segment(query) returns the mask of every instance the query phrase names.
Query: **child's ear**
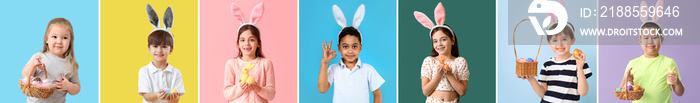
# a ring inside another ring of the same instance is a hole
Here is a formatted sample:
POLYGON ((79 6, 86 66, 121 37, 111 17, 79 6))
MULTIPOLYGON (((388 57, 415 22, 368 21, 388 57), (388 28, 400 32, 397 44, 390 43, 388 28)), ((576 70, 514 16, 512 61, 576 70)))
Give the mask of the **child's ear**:
POLYGON ((574 44, 576 40, 576 38, 572 38, 571 43, 572 44, 574 44))

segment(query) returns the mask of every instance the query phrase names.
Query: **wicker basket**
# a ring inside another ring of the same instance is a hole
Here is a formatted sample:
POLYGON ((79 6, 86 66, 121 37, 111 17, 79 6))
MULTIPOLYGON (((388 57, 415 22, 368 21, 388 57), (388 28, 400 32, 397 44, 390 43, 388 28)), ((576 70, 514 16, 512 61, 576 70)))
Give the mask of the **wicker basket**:
MULTIPOLYGON (((616 97, 621 100, 638 100, 642 97, 645 90, 645 89, 640 87, 640 90, 632 91, 628 91, 628 86, 623 86, 623 91, 620 91, 614 90, 615 94, 616 97)), ((630 80, 631 84, 634 84, 634 82, 630 80)), ((627 77, 625 77, 624 80, 627 80, 627 77)))
MULTIPOLYGON (((538 62, 521 62, 517 60, 518 58, 517 52, 515 48, 515 31, 516 31, 519 24, 525 21, 529 21, 529 19, 523 19, 517 24, 516 25, 513 31, 513 44, 516 61, 516 75, 531 76, 537 76, 537 67, 538 62)), ((540 44, 538 48, 537 55, 535 60, 537 60, 540 50, 542 42, 543 36, 541 36, 540 44)))
MULTIPOLYGON (((19 86, 23 94, 27 95, 26 96, 38 98, 42 99, 46 99, 50 97, 54 92, 56 88, 56 86, 55 85, 48 87, 42 87, 31 85, 31 81, 37 81, 27 78, 24 84, 21 79, 19 82, 19 86)), ((43 77, 46 78, 48 73, 46 70, 43 77)), ((40 64, 34 66, 34 68, 35 70, 37 66, 40 66, 40 64)), ((33 77, 33 74, 29 76, 29 77, 33 77)), ((41 81, 38 77, 39 81, 41 81)), ((33 69, 32 71, 34 71, 33 69)))

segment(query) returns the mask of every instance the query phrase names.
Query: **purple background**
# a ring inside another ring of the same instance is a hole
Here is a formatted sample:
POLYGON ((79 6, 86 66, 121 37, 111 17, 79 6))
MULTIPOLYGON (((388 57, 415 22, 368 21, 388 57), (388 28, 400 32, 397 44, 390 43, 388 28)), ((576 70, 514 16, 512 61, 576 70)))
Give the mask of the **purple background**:
MULTIPOLYGON (((606 102, 614 103, 625 102, 631 102, 629 101, 622 101, 615 97, 613 90, 618 87, 622 79, 626 65, 629 61, 642 55, 644 55, 640 45, 599 45, 599 67, 600 65, 599 74, 599 78, 607 78, 599 80, 599 102, 606 102)), ((700 55, 695 55, 700 49, 700 45, 661 45, 660 54, 674 59, 678 66, 679 73, 682 79, 681 80, 686 88, 683 96, 679 97, 672 93, 672 102, 689 103, 697 103, 697 97, 700 97, 700 90, 696 87, 700 87, 700 83, 697 81, 700 76, 694 73, 700 73, 700 71, 694 65, 700 57, 700 55)), ((626 41, 635 41, 634 39, 626 41)))
MULTIPOLYGON (((664 44, 671 45, 700 45, 700 42, 697 41, 700 37, 697 33, 700 32, 700 13, 696 11, 700 9, 700 1, 696 0, 664 0, 664 12, 667 6, 679 6, 679 17, 669 17, 665 14, 658 22, 662 28, 683 28, 683 36, 666 36, 666 39, 673 39, 670 41, 665 41, 664 44)), ((643 22, 641 21, 639 17, 612 17, 609 9, 605 14, 609 17, 599 18, 599 28, 639 28, 643 22)), ((599 36, 600 38, 599 45, 639 45, 633 39, 639 38, 636 36, 599 36), (627 40, 633 40, 628 42, 627 40)), ((604 11, 599 7, 604 6, 608 7, 613 6, 617 9, 617 6, 639 6, 642 0, 599 0, 599 5, 597 9, 598 16, 604 11)), ((656 5, 657 0, 645 0, 648 6, 652 6, 656 5)))

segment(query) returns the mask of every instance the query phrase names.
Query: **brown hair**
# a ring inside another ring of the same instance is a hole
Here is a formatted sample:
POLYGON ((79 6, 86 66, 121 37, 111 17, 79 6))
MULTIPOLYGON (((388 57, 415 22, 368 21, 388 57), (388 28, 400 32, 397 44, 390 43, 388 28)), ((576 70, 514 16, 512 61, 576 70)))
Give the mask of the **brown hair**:
MULTIPOLYGON (((432 30, 430 37, 431 35, 431 39, 432 37, 436 32, 440 31, 445 34, 450 38, 452 38, 449 40, 454 40, 454 45, 451 46, 451 55, 455 57, 458 57, 459 55, 458 45, 457 38, 455 34, 451 34, 454 32, 452 31, 451 33, 451 30, 445 27, 437 27, 432 30)), ((432 49, 431 56, 433 56, 434 57, 439 55, 434 48, 430 48, 432 49)), ((446 24, 443 24, 448 27, 450 27, 446 24)))
MULTIPOLYGON (((565 28, 559 33, 556 34, 564 33, 570 37, 570 39, 575 39, 574 35, 573 26, 571 23, 567 22, 568 24, 572 26, 573 27, 567 26, 569 25, 565 26, 565 28)), ((558 24, 559 23, 555 23, 551 25, 548 29, 549 30, 553 30, 558 24)), ((548 41, 555 35, 547 35, 547 39, 548 41)))
POLYGON ((44 37, 43 47, 42 49, 42 53, 45 53, 49 51, 48 44, 49 43, 46 43, 50 29, 55 26, 58 25, 62 26, 67 28, 70 33, 70 42, 66 52, 61 55, 65 58, 67 57, 69 59, 69 63, 71 63, 72 67, 71 66, 72 72, 69 76, 69 78, 76 73, 79 67, 76 61, 74 50, 74 34, 73 29, 71 24, 67 19, 63 18, 53 18, 47 25, 47 26, 44 37))
POLYGON ((164 30, 158 30, 151 32, 148 37, 148 45, 167 45, 171 47, 172 48, 174 48, 174 43, 173 36, 168 32, 164 30))
MULTIPOLYGON (((260 32, 258 28, 252 25, 243 25, 238 31, 238 35, 236 39, 236 43, 238 46, 240 40, 239 40, 242 33, 248 30, 250 30, 250 31, 257 40, 257 42, 259 46, 256 50, 255 55, 257 57, 263 57, 264 59, 264 56, 262 52, 262 47, 260 35, 260 32)), ((241 52, 239 47, 238 52, 238 57, 242 57, 242 50, 241 52)))

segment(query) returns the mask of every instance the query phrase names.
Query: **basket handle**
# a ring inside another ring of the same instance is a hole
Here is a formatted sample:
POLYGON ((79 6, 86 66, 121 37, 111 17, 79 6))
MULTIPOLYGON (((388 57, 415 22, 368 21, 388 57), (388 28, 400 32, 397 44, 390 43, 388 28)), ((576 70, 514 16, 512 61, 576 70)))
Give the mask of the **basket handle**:
MULTIPOLYGON (((36 71, 36 68, 41 65, 43 64, 37 64, 33 66, 35 67, 31 68, 34 69, 31 71, 36 71)), ((44 78, 47 78, 48 71, 45 69, 44 72, 44 78)), ((31 77, 29 78, 34 77, 35 74, 34 73, 30 73, 32 74, 28 76, 31 77)), ((27 83, 31 84, 31 79, 28 78, 27 81, 27 83)))
MULTIPOLYGON (((518 23, 516 25, 513 31, 513 43, 514 51, 516 60, 516 62, 518 58, 517 56, 517 52, 515 46, 515 30, 516 32, 518 25, 519 27, 519 24, 525 21, 529 21, 529 19, 524 19, 522 20, 518 23)), ((536 60, 538 59, 538 57, 540 51, 543 38, 543 36, 541 36, 540 45, 539 43, 538 51, 536 57, 535 61, 536 60)))

